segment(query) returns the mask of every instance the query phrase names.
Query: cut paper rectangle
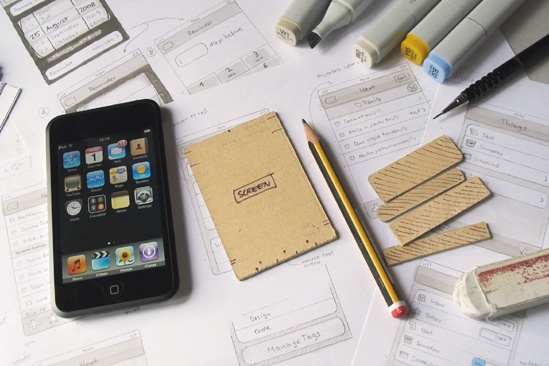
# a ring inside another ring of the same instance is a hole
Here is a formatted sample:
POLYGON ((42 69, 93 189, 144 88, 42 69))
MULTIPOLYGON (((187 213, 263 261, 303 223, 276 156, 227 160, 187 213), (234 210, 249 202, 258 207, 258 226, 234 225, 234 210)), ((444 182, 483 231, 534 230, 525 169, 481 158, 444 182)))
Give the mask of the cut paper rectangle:
POLYGON ((401 244, 406 244, 440 225, 476 204, 489 197, 491 193, 478 177, 473 177, 432 200, 403 217, 393 222, 389 226, 394 234, 401 244))
POLYGON ((389 221, 407 212, 412 209, 463 182, 465 178, 462 172, 459 169, 455 168, 441 174, 397 197, 379 208, 376 212, 379 219, 383 222, 389 221))
POLYGON ((382 169, 369 176, 368 180, 380 198, 384 202, 388 202, 409 190, 457 164, 461 161, 463 157, 461 152, 448 136, 441 136, 382 169))
POLYGON ((336 238, 336 234, 315 193, 289 140, 275 112, 273 112, 186 148, 185 153, 236 276, 242 280, 324 244, 336 238))
POLYGON ((388 248, 383 251, 385 260, 388 265, 394 265, 421 258, 433 254, 490 239, 491 235, 487 224, 483 222, 476 224, 433 235, 422 239, 417 239, 406 245, 399 245, 388 248))

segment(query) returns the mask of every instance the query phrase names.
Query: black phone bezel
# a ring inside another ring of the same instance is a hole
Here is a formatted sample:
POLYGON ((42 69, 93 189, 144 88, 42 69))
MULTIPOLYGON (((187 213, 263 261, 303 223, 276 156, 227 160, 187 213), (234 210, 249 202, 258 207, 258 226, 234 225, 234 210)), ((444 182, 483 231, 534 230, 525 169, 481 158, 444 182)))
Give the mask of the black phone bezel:
POLYGON ((160 111, 158 104, 151 100, 141 100, 59 116, 51 120, 46 129, 48 188, 50 240, 50 263, 52 295, 52 307, 57 314, 65 317, 78 316, 90 313, 112 310, 135 305, 168 299, 175 294, 179 286, 174 234, 169 195, 168 179, 160 111), (56 219, 62 206, 58 187, 61 183, 59 178, 56 148, 61 144, 97 137, 148 128, 151 128, 154 142, 152 151, 156 158, 156 172, 159 184, 159 190, 155 191, 155 199, 160 205, 165 262, 163 266, 69 283, 63 283, 62 272, 62 253, 58 243, 60 226, 56 219))

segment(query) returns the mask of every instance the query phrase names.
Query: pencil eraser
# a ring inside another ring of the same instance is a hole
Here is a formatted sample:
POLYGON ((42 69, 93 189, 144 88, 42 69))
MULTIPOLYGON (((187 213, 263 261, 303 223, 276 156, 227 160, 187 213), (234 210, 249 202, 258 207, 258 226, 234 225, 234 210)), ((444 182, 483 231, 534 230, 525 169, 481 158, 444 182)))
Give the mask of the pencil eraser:
POLYGON ((427 75, 436 81, 442 83, 448 79, 449 79, 452 74, 452 65, 449 61, 435 53, 436 52, 431 52, 425 61, 424 60, 423 68, 427 75))
POLYGON ((356 58, 365 66, 369 68, 373 67, 379 60, 379 50, 370 43, 361 37, 353 46, 353 53, 356 58))
POLYGON ((398 301, 390 306, 389 309, 391 313, 391 315, 395 318, 401 318, 405 317, 408 313, 409 309, 404 301, 398 301))
POLYGON ((409 33, 406 38, 401 44, 401 52, 403 56, 415 64, 421 65, 428 55, 430 51, 430 49, 426 42, 421 39, 413 34, 409 33))
POLYGON ((293 46, 296 46, 298 41, 302 39, 302 33, 301 29, 299 25, 285 18, 281 17, 278 22, 275 26, 275 31, 277 38, 293 46))

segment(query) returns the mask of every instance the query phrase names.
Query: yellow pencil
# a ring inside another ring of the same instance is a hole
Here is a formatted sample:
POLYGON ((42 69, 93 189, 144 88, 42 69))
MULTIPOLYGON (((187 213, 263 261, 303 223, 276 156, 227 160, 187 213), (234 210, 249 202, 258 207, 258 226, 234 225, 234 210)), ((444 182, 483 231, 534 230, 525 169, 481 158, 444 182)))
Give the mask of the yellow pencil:
POLYGON ((393 317, 398 318, 406 316, 408 312, 408 308, 405 302, 397 293, 393 282, 388 273, 387 267, 379 255, 343 188, 321 144, 318 136, 303 119, 303 124, 310 149, 330 188, 347 223, 380 290, 386 302, 393 317))

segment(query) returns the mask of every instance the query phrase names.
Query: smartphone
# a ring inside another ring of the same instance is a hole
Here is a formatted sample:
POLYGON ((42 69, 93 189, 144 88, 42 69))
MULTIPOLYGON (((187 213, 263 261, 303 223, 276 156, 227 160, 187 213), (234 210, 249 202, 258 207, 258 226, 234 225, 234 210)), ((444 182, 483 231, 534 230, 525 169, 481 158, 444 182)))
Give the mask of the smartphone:
POLYGON ((132 102, 59 116, 50 121, 46 129, 48 170, 50 265, 53 310, 62 317, 70 317, 111 310, 167 299, 174 295, 179 286, 175 244, 170 206, 167 171, 159 106, 153 100, 141 100, 132 102))

